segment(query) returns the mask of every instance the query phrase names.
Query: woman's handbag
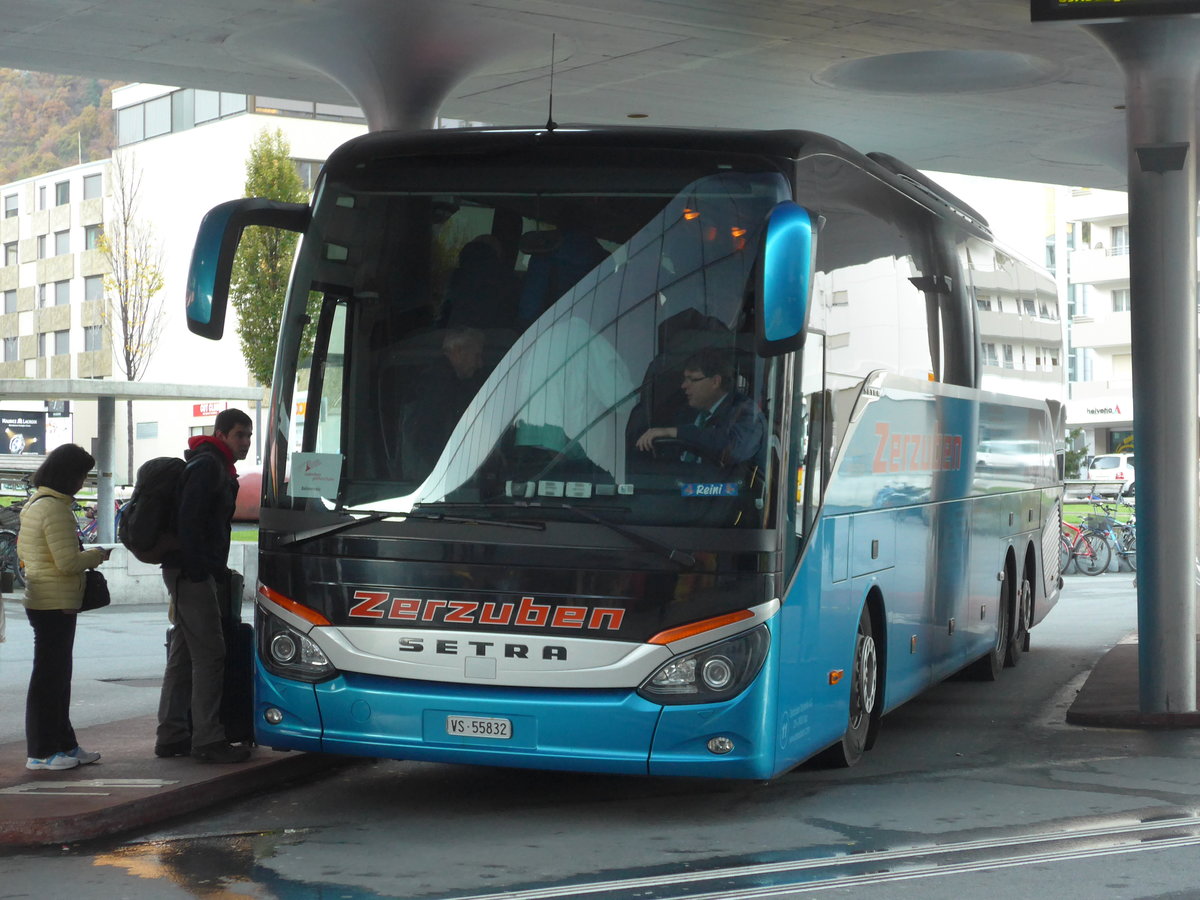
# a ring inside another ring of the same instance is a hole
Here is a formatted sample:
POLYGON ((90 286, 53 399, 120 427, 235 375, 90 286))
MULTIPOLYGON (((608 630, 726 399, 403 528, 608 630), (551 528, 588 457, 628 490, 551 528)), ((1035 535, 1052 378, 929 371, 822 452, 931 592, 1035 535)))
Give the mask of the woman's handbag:
POLYGON ((88 569, 86 573, 86 584, 82 602, 81 611, 89 611, 104 607, 110 604, 111 600, 109 589, 105 578, 103 574, 93 569, 88 569))

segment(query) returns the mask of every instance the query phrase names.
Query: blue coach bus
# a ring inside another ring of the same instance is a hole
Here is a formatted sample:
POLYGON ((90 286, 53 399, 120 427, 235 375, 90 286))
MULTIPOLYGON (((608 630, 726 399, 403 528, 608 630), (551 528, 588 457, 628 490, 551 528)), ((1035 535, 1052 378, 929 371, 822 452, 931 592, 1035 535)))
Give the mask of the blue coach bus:
POLYGON ((366 134, 331 155, 308 206, 247 199, 216 206, 200 227, 188 291, 189 327, 214 340, 223 332, 231 260, 243 228, 253 224, 302 232, 280 331, 267 442, 256 613, 255 738, 267 747, 393 758, 632 774, 771 778, 816 755, 851 766, 873 745, 884 713, 962 669, 991 680, 1017 661, 1058 595, 1062 434, 1060 346, 1055 291, 1048 277, 995 245, 984 219, 905 164, 810 133, 559 127, 366 134), (1013 311, 997 333, 1030 364, 1000 365, 986 323, 992 301, 1013 311), (1038 400, 999 393, 989 379, 1022 374, 1038 400), (1053 322, 1025 341, 1019 328, 1053 322))

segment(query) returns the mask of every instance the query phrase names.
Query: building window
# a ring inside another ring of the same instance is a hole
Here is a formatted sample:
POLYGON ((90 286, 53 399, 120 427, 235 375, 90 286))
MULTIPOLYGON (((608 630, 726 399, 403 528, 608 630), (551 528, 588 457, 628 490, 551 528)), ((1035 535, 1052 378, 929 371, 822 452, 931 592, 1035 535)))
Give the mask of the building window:
POLYGON ((1112 291, 1112 310, 1115 312, 1126 312, 1130 311, 1130 289, 1117 289, 1112 291))
POLYGON ((1119 225, 1112 227, 1110 235, 1112 245, 1111 254, 1115 256, 1126 255, 1129 253, 1129 234, 1127 226, 1119 225))
POLYGON ((85 294, 84 301, 98 301, 102 299, 104 295, 103 276, 97 275, 85 276, 84 281, 85 294))
POLYGON ((1030 317, 1034 317, 1036 313, 1035 303, 1032 299, 1022 298, 1020 302, 1023 314, 1030 317))
POLYGON ((989 366, 998 366, 998 358, 995 343, 982 343, 983 364, 989 366))
POLYGON ((46 235, 38 235, 36 243, 37 251, 37 259, 45 259, 47 255, 47 244, 46 235))
POLYGON ((990 297, 982 296, 977 296, 976 301, 977 308, 981 311, 992 311, 992 301, 990 297))
POLYGON ((95 174, 85 175, 83 179, 83 199, 85 200, 98 198, 102 196, 102 175, 98 173, 95 174))
POLYGON ((3 310, 5 314, 8 314, 17 312, 17 292, 14 288, 3 292, 3 310))
POLYGON ((6 337, 4 340, 4 362, 14 362, 18 361, 18 337, 6 337))
POLYGON ((117 115, 118 144, 125 145, 143 140, 144 136, 143 105, 138 104, 118 110, 117 115))
POLYGON ((70 203, 70 185, 69 181, 58 182, 54 185, 55 191, 55 206, 61 206, 70 203))
POLYGON ((64 355, 69 354, 70 350, 69 341, 69 330, 61 330, 54 332, 54 351, 55 355, 64 355))
POLYGON ((70 281, 59 281, 54 284, 54 306, 68 305, 70 302, 70 281))
POLYGON ((54 250, 56 256, 66 255, 70 253, 69 231, 64 230, 54 233, 54 250))
POLYGON ((15 217, 19 214, 18 197, 16 194, 11 194, 4 197, 4 218, 10 218, 15 217))
POLYGON ((18 245, 16 241, 4 243, 4 266, 10 266, 17 265, 18 261, 18 245))
POLYGON ((171 132, 171 107, 170 96, 166 95, 146 102, 144 106, 144 137, 147 139, 171 132))
POLYGON ((1009 369, 1014 369, 1014 349, 1012 344, 1003 344, 1003 367, 1009 369))
POLYGON ((245 112, 247 108, 247 96, 244 94, 228 92, 221 92, 220 99, 220 115, 223 117, 239 113, 245 112))
POLYGON ((214 91, 196 90, 194 94, 194 110, 195 120, 197 124, 215 119, 220 116, 220 94, 214 91))
POLYGON ((138 422, 135 426, 135 435, 137 439, 156 439, 158 436, 158 422, 138 422))
POLYGON ((38 285, 37 298, 37 302, 38 308, 44 308, 46 305, 46 286, 44 283, 38 285))
POLYGON ((38 210, 46 210, 46 188, 44 185, 38 187, 38 210))
POLYGON ((95 250, 100 248, 100 240, 103 235, 103 226, 99 224, 85 226, 84 231, 84 250, 95 250))
POLYGON ((310 160, 294 159, 293 162, 300 177, 304 184, 307 191, 312 192, 316 180, 319 174, 322 164, 320 161, 310 160))
POLYGON ((102 326, 98 325, 84 326, 84 351, 97 351, 102 349, 102 326))
POLYGON ((1069 380, 1073 382, 1091 382, 1094 377, 1094 369, 1095 349, 1088 347, 1074 348, 1070 351, 1069 362, 1069 380))
POLYGON ((37 351, 38 358, 42 358, 46 357, 46 332, 38 332, 37 351))

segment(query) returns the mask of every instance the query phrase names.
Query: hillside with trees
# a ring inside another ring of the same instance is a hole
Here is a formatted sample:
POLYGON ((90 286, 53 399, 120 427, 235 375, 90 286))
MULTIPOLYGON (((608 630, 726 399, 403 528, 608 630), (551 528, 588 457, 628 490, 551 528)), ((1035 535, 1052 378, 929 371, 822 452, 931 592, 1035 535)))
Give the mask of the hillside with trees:
POLYGON ((86 78, 0 68, 0 183, 5 183, 64 167, 109 156, 115 144, 111 91, 118 83, 86 78))

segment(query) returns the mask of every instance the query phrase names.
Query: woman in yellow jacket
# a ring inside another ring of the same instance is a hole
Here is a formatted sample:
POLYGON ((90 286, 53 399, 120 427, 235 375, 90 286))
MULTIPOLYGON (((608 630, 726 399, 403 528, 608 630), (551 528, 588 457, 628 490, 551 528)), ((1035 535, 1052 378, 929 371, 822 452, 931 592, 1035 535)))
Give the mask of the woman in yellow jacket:
POLYGON ((78 745, 69 715, 76 616, 81 608, 87 569, 98 567, 110 554, 103 548, 81 549, 73 511, 74 495, 81 489, 96 460, 87 451, 72 443, 53 449, 32 477, 36 490, 21 512, 17 551, 24 567, 26 586, 24 605, 34 633, 34 658, 26 705, 27 768, 33 770, 62 770, 97 761, 101 754, 84 750, 78 745))

